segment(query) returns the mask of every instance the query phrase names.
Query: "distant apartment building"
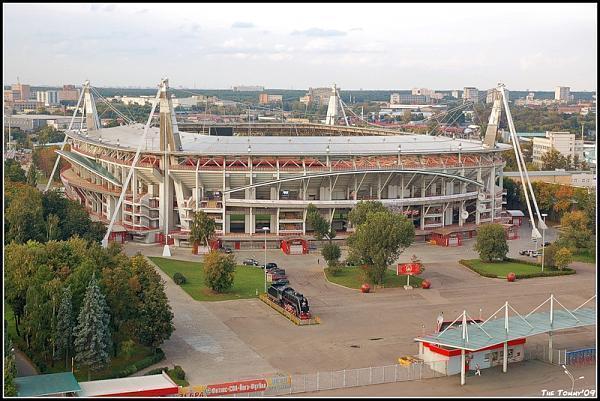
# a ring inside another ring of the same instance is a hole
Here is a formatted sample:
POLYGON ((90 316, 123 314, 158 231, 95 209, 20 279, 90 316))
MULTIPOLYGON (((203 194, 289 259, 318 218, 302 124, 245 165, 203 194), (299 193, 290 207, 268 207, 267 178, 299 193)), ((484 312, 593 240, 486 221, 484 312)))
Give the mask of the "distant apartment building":
POLYGON ((308 95, 306 95, 299 98, 299 101, 304 104, 307 104, 311 103, 311 97, 308 95))
POLYGON ((60 103, 59 92, 60 91, 54 90, 48 90, 46 91, 37 91, 36 93, 36 97, 37 101, 42 103, 46 106, 52 106, 56 105, 60 103))
POLYGON ((410 94, 415 95, 432 96, 435 92, 434 90, 426 88, 413 88, 411 92, 413 92, 410 94))
MULTIPOLYGON (((13 115, 11 116, 7 116, 5 122, 5 126, 17 127, 24 131, 32 131, 47 125, 55 128, 61 130, 68 128, 72 117, 70 116, 42 115, 13 115)), ((78 130, 81 126, 81 119, 75 119, 73 122, 73 128, 78 130)))
MULTIPOLYGON (((491 89, 487 90, 486 99, 486 104, 488 104, 493 103, 494 99, 494 96, 497 91, 497 89, 493 88, 495 89, 491 89)), ((510 101, 510 93, 509 91, 505 89, 505 93, 508 101, 509 99, 510 101)))
POLYGON ((557 86, 555 89, 555 100, 561 102, 567 102, 571 100, 570 91, 570 87, 565 87, 557 86))
POLYGON ((59 92, 59 99, 62 101, 78 101, 80 93, 80 90, 73 85, 63 85, 63 87, 59 92))
POLYGON ((26 101, 33 100, 35 99, 30 99, 31 95, 31 90, 29 85, 21 84, 20 83, 11 85, 11 89, 4 90, 4 100, 9 102, 20 101, 26 101))
POLYGON ((390 95, 390 104, 425 104, 429 103, 431 99, 429 95, 424 95, 404 94, 394 93, 390 95))
POLYGON ((479 103, 479 91, 477 88, 473 87, 465 87, 463 91, 463 95, 462 97, 465 102, 472 102, 475 104, 479 103))
MULTIPOLYGON (((591 190, 596 188, 596 173, 593 171, 567 171, 558 169, 560 170, 546 171, 529 171, 528 174, 531 182, 540 182, 586 188, 591 190)), ((521 182, 521 178, 519 172, 505 171, 503 175, 516 182, 521 182)))
POLYGON ((533 137, 533 163, 539 166, 543 166, 542 157, 553 148, 566 157, 570 156, 572 160, 576 155, 581 160, 583 160, 583 153, 584 145, 583 140, 577 139, 575 134, 568 132, 555 132, 547 131, 545 137, 533 137))
POLYGON ((253 91, 260 92, 264 91, 264 86, 234 86, 233 89, 234 92, 244 92, 253 91))
POLYGON ((271 95, 266 93, 263 93, 259 94, 259 103, 262 104, 277 103, 278 101, 280 104, 283 100, 283 96, 281 95, 271 95))
POLYGON ((453 98, 460 99, 462 96, 462 91, 458 90, 453 90, 451 93, 451 95, 453 98))

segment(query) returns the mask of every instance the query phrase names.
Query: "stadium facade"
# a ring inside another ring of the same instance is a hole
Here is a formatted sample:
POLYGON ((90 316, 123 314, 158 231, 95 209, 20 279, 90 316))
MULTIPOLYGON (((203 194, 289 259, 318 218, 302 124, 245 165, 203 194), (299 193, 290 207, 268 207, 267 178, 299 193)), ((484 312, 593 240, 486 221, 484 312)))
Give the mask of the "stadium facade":
MULTIPOLYGON (((160 116, 158 126, 149 128, 122 203, 116 212, 115 231, 125 232, 133 240, 150 243, 164 240, 164 233, 185 241, 193 211, 202 210, 215 219, 218 235, 223 238, 250 239, 263 236, 263 228, 268 228, 272 239, 310 234, 306 219, 307 206, 313 203, 341 235, 352 230, 347 214, 360 200, 378 200, 413 219, 416 229, 422 232, 441 227, 483 223, 499 219, 502 208, 502 171, 505 163, 500 152, 511 148, 503 144, 485 145, 480 141, 437 136, 406 134, 384 129, 321 124, 235 124, 204 127, 178 125, 166 83, 160 91, 160 116)), ((84 87, 84 107, 87 129, 67 131, 68 146, 58 152, 69 164, 59 173, 68 196, 82 203, 94 218, 108 223, 114 213, 138 146, 144 137, 144 124, 136 124, 100 129, 91 93, 84 87)))

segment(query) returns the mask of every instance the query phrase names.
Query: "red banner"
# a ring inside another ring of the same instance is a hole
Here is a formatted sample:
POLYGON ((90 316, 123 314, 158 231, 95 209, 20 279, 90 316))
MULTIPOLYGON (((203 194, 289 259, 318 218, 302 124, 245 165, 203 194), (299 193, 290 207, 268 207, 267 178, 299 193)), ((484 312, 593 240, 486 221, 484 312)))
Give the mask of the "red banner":
POLYGON ((232 395, 230 394, 256 392, 265 391, 268 385, 266 379, 257 379, 253 380, 250 380, 208 385, 204 388, 203 395, 208 397, 213 396, 232 395))
POLYGON ((397 275, 416 275, 420 274, 421 270, 421 265, 417 263, 409 263, 407 264, 398 264, 397 267, 397 275))

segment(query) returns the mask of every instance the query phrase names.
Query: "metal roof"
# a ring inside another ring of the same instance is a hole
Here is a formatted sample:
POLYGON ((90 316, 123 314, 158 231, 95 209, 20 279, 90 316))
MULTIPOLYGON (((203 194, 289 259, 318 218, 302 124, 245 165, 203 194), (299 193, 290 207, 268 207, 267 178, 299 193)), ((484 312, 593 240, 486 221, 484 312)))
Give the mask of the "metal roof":
MULTIPOLYGON (((399 146, 402 154, 445 153, 458 153, 460 144, 462 153, 500 151, 510 149, 510 145, 498 144, 495 149, 484 148, 481 141, 449 138, 442 136, 415 135, 375 136, 213 136, 179 131, 182 145, 181 153, 188 153, 214 155, 264 155, 277 156, 292 155, 297 156, 338 155, 398 155, 399 146)), ((142 137, 144 126, 140 124, 106 128, 86 133, 75 131, 69 133, 70 137, 96 144, 135 151, 142 137)), ((142 151, 159 153, 159 127, 150 127, 142 151)))
POLYGON ((520 210, 506 210, 506 211, 510 216, 515 217, 523 217, 525 216, 523 212, 520 210))
POLYGON ((140 376, 84 382, 80 383, 81 391, 77 396, 81 397, 108 396, 113 395, 131 393, 135 393, 163 389, 177 389, 178 385, 165 373, 145 376, 140 376))
POLYGON ((81 391, 81 387, 79 385, 72 372, 64 372, 62 373, 47 374, 19 377, 15 378, 15 382, 17 386, 18 397, 28 397, 54 395, 72 392, 77 392, 81 391))
POLYGON ((120 186, 122 185, 106 168, 100 165, 85 157, 70 151, 57 150, 56 152, 70 161, 75 163, 80 166, 92 172, 101 176, 113 184, 113 185, 120 186))
MULTIPOLYGON (((554 310, 551 322, 551 312, 545 312, 531 313, 525 316, 518 315, 494 320, 489 319, 481 324, 467 324, 465 331, 462 324, 458 328, 452 327, 437 334, 423 336, 415 338, 416 341, 425 342, 457 349, 464 349, 470 351, 474 351, 517 339, 559 330, 587 326, 596 324, 596 308, 581 308, 572 311, 562 310, 554 310)), ((512 308, 507 304, 506 308, 512 308)))

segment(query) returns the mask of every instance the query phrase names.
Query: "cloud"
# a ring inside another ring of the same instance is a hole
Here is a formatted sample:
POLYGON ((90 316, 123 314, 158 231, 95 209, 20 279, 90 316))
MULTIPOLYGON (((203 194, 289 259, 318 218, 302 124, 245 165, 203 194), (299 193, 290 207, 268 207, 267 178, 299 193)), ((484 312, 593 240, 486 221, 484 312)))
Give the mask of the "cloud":
POLYGON ((256 26, 252 23, 250 22, 246 22, 236 21, 238 22, 234 22, 231 27, 234 28, 252 28, 256 26))
POLYGON ((309 29, 301 31, 296 30, 291 33, 293 35, 300 35, 316 37, 345 36, 346 32, 331 29, 327 30, 318 28, 309 28, 309 29))
POLYGON ((114 11, 116 7, 115 6, 114 4, 109 4, 104 6, 99 4, 93 4, 90 6, 90 10, 94 12, 101 11, 110 12, 114 11))

